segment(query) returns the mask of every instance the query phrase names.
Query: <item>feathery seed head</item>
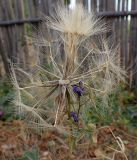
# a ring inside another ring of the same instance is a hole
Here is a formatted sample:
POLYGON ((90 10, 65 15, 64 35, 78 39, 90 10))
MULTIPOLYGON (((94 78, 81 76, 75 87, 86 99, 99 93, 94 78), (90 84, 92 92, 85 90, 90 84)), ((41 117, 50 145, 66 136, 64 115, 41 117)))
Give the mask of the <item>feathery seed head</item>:
MULTIPOLYGON (((78 118, 82 112, 83 107, 80 107, 86 102, 90 103, 90 106, 95 105, 96 108, 96 97, 100 96, 99 98, 103 99, 103 95, 107 96, 120 79, 123 79, 124 73, 118 62, 119 58, 117 55, 117 50, 109 47, 108 43, 109 42, 100 37, 104 35, 93 36, 102 33, 106 30, 104 23, 93 14, 84 9, 83 5, 78 5, 72 10, 65 7, 59 7, 54 18, 47 17, 47 24, 50 29, 57 31, 60 36, 55 40, 54 34, 51 34, 50 41, 46 39, 47 35, 44 37, 39 35, 38 39, 34 40, 38 46, 38 52, 43 51, 43 46, 45 47, 49 58, 45 66, 36 64, 34 73, 28 73, 22 69, 18 69, 19 72, 24 75, 23 78, 28 80, 19 81, 14 70, 12 72, 12 79, 16 93, 14 105, 18 106, 20 116, 23 112, 25 118, 32 124, 43 126, 43 128, 54 126, 68 122, 67 121, 67 115, 73 119, 76 122, 81 121, 78 118), (73 109, 78 112, 71 112, 73 109), (84 96, 85 91, 85 87, 87 92, 84 96)), ((41 33, 46 31, 41 29, 41 33)), ((107 102, 106 97, 105 100, 107 102)))
POLYGON ((78 36, 85 36, 87 37, 101 33, 102 35, 102 32, 106 31, 104 23, 101 22, 99 18, 98 20, 97 17, 93 14, 95 13, 90 13, 85 9, 84 9, 83 5, 79 4, 77 4, 75 8, 71 10, 72 9, 62 7, 58 7, 55 18, 48 18, 48 24, 49 28, 50 28, 57 31, 62 32, 60 33, 74 34, 78 36))

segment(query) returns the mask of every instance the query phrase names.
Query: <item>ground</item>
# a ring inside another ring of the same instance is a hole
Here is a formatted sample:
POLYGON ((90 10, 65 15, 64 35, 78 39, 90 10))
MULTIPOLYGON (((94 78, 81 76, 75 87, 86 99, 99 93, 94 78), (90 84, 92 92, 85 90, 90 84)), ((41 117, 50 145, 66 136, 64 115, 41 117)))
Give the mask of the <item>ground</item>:
MULTIPOLYGON (((120 137, 122 140, 125 146, 125 152, 128 158, 128 160, 136 160, 137 154, 137 132, 130 130, 130 131, 123 127, 119 127, 119 128, 112 124, 111 126, 107 127, 101 127, 101 129, 98 125, 98 128, 100 128, 97 133, 93 135, 93 143, 88 143, 88 141, 79 140, 75 149, 71 150, 67 143, 67 140, 63 138, 63 136, 58 134, 57 132, 53 131, 46 132, 40 135, 34 134, 34 132, 30 132, 27 135, 24 131, 24 127, 25 123, 22 121, 18 120, 14 120, 10 122, 6 122, 2 121, 0 123, 0 159, 2 159, 15 160, 16 158, 23 157, 24 153, 28 151, 32 152, 31 151, 35 148, 38 148, 40 157, 40 160, 52 160, 56 159, 61 160, 81 160, 86 159, 88 160, 93 159, 97 159, 101 160, 102 154, 104 157, 107 156, 112 157, 114 152, 113 148, 120 150, 116 142, 117 142, 115 138, 120 137)), ((125 158, 122 153, 116 153, 115 158, 117 160, 125 160, 125 158)), ((25 159, 20 159, 23 160, 27 160, 25 159)), ((103 158, 106 159, 108 158, 103 158)))

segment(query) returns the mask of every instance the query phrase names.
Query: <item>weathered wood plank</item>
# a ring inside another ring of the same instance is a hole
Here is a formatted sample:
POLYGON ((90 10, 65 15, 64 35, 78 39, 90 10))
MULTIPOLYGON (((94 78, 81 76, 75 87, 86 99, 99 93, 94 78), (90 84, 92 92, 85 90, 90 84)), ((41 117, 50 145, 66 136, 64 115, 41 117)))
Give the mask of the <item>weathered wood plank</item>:
POLYGON ((97 12, 97 1, 95 0, 91 0, 91 11, 97 12))

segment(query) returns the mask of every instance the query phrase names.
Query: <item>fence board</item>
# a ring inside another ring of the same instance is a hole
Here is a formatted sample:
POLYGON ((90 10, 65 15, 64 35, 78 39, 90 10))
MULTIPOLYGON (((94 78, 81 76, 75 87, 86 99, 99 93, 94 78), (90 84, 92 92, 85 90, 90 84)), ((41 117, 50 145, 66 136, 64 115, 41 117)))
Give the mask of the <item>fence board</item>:
POLYGON ((97 12, 97 1, 96 0, 92 0, 91 3, 91 11, 97 12))
MULTIPOLYGON (((133 85, 136 86, 137 84, 137 68, 136 64, 137 54, 137 49, 136 45, 137 39, 137 17, 133 16, 131 16, 131 22, 130 37, 130 62, 129 60, 131 68, 129 71, 130 71, 130 78, 133 85)), ((136 3, 137 5, 137 1, 136 0, 132 0, 131 9, 132 10, 137 10, 137 8, 135 7, 137 7, 136 3)))
MULTIPOLYGON (((49 15, 53 13, 56 6, 60 3, 64 4, 64 0, 5 0, 0 0, 0 53, 2 57, 5 64, 5 68, 7 72, 6 63, 8 66, 8 58, 17 63, 23 63, 24 68, 29 62, 28 43, 26 42, 25 35, 31 31, 32 31, 32 23, 35 28, 41 27, 41 17, 42 13, 49 15), (6 43, 6 49, 5 46, 6 43)), ((92 11, 96 11, 98 16, 103 16, 110 26, 111 30, 112 31, 108 33, 113 37, 114 43, 120 44, 120 54, 122 61, 122 63, 128 71, 130 78, 130 83, 137 86, 137 67, 136 63, 137 53, 137 48, 136 44, 137 40, 137 0, 131 0, 131 10, 129 10, 129 0, 90 0, 90 3, 86 0, 77 0, 78 3, 82 2, 88 9, 88 4, 92 5, 90 6, 92 11)), ((45 28, 45 35, 47 32, 45 28)))

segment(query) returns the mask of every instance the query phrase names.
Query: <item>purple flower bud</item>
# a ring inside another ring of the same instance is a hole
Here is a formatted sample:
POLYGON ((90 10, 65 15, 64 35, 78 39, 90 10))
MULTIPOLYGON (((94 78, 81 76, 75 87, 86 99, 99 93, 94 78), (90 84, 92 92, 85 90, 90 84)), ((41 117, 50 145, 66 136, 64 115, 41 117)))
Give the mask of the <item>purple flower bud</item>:
POLYGON ((74 121, 74 122, 78 122, 78 116, 76 112, 71 112, 70 114, 74 121))
POLYGON ((76 85, 74 85, 73 88, 73 92, 77 94, 79 95, 77 96, 81 96, 84 92, 84 88, 80 87, 76 85))

